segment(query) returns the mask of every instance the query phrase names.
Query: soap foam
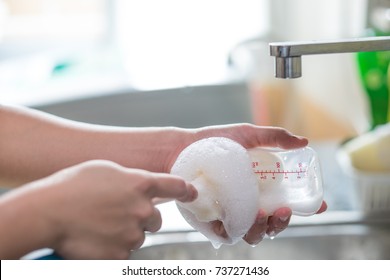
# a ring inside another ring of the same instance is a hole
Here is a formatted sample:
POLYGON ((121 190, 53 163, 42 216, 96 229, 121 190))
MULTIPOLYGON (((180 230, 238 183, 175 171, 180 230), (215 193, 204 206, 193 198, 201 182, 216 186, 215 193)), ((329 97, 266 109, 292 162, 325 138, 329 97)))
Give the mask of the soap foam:
POLYGON ((171 173, 182 177, 193 184, 198 191, 198 197, 195 201, 188 203, 176 202, 179 210, 189 224, 208 238, 216 248, 223 244, 233 244, 239 241, 247 232, 253 224, 258 210, 259 192, 256 177, 251 168, 251 160, 246 150, 239 144, 227 138, 217 137, 212 137, 195 142, 186 148, 181 152, 172 168, 171 173), (216 220, 222 221, 227 234, 229 238, 224 238, 215 234, 210 223, 216 220))

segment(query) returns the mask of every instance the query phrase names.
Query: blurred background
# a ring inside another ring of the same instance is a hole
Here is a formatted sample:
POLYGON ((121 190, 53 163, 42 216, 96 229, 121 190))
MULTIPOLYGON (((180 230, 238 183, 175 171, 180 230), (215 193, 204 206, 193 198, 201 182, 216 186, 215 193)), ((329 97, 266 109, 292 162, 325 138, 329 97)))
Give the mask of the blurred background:
MULTIPOLYGON (((323 40, 366 36, 370 17, 368 0, 271 0, 216 0, 212 1, 198 0, 131 1, 119 0, 0 0, 0 101, 31 106, 73 119, 106 124, 125 125, 174 125, 190 127, 212 124, 247 121, 262 125, 277 125, 313 139, 344 139, 369 130, 371 123, 371 114, 367 97, 360 78, 355 54, 304 56, 302 78, 294 80, 278 80, 273 77, 273 58, 269 57, 268 43, 273 41, 298 40, 323 40), (200 117, 199 109, 206 110, 200 117)), ((383 13, 383 21, 389 21, 389 14, 383 13)))
MULTIPOLYGON (((304 221, 315 223, 335 223, 336 227, 318 228, 320 240, 314 237, 312 243, 297 243, 294 238, 276 249, 263 251, 280 253, 287 247, 289 255, 279 254, 286 259, 295 257, 328 259, 341 258, 389 258, 389 223, 385 223, 387 231, 375 231, 358 226, 357 231, 337 233, 339 224, 349 224, 361 220, 360 216, 331 216, 340 212, 364 208, 369 210, 390 209, 389 174, 388 169, 382 174, 344 174, 349 165, 340 166, 336 156, 342 142, 371 130, 376 125, 390 121, 389 105, 390 51, 366 55, 353 53, 302 56, 302 78, 288 80, 274 79, 274 58, 269 55, 269 43, 281 41, 332 40, 360 37, 390 35, 390 0, 123 0, 0 0, 0 102, 27 106, 70 119, 97 124, 124 126, 169 126, 190 127, 243 122, 284 127, 296 134, 306 136, 319 155, 324 183, 324 196, 330 211, 304 221), (303 248, 311 248, 310 255, 299 255, 303 248), (330 238, 320 239, 322 234, 330 238)), ((178 228, 177 209, 168 203, 160 207, 166 207, 163 229, 178 228)), ((368 151, 386 157, 390 141, 388 136, 379 153, 370 145, 368 151)), ((179 252, 204 252, 203 258, 213 257, 215 252, 189 248, 179 252)), ((307 236, 314 229, 298 228, 297 236, 307 236)), ((371 165, 363 152, 362 162, 371 165)))

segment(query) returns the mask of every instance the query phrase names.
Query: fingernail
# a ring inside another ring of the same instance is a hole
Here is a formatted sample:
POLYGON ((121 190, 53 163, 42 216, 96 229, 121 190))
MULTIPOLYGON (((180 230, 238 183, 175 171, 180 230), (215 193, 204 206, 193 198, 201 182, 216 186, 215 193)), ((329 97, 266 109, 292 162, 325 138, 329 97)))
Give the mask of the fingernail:
POLYGON ((292 136, 298 139, 303 140, 307 140, 307 137, 305 137, 301 135, 292 134, 292 136))
POLYGON ((198 196, 198 192, 197 190, 192 184, 188 183, 188 184, 190 191, 190 201, 191 201, 195 200, 198 196))
POLYGON ((263 240, 266 234, 264 231, 260 236, 260 241, 263 240))
POLYGON ((198 192, 195 187, 191 184, 187 182, 186 185, 187 192, 186 193, 183 197, 177 199, 180 201, 183 202, 190 202, 194 201, 197 197, 198 196, 198 192))
MULTIPOLYGON (((265 232, 262 232, 258 238, 259 239, 249 241, 249 242, 247 241, 250 246, 255 247, 263 240, 266 234, 265 232)), ((245 236, 246 238, 246 235, 245 236)))
POLYGON ((261 225, 265 223, 267 220, 267 214, 264 212, 266 211, 260 210, 256 218, 256 223, 261 225))
POLYGON ((268 233, 268 236, 272 239, 274 239, 277 234, 275 231, 272 231, 268 233))
POLYGON ((267 218, 265 217, 261 218, 256 219, 256 223, 259 225, 263 225, 267 223, 267 218))
POLYGON ((286 222, 289 218, 291 216, 282 216, 278 218, 280 219, 279 220, 282 222, 286 222))

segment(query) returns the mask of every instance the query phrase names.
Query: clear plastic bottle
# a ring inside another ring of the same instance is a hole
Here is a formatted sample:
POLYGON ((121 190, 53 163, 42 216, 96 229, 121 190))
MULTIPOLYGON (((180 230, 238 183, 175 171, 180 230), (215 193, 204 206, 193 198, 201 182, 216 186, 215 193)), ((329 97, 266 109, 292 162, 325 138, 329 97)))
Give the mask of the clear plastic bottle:
POLYGON ((252 167, 258 181, 259 195, 259 203, 260 207, 270 213, 272 213, 280 207, 290 207, 295 215, 304 216, 315 214, 321 206, 323 199, 323 192, 321 172, 318 158, 315 151, 309 147, 305 147, 300 149, 289 150, 261 148, 255 148, 248 151, 252 161, 252 167))
POLYGON ((187 203, 176 201, 179 210, 189 224, 204 235, 218 248, 221 244, 233 244, 239 241, 253 225, 259 209, 265 210, 268 215, 272 215, 274 211, 282 207, 290 207, 294 215, 308 216, 316 213, 322 204, 323 195, 321 175, 318 160, 315 151, 308 147, 292 150, 269 149, 257 148, 248 150, 238 143, 230 139, 222 137, 211 137, 194 142, 183 150, 179 155, 171 170, 171 174, 177 175, 192 183, 198 191, 198 197, 194 201, 187 203), (215 233, 212 225, 215 220, 223 223, 227 236, 220 236, 215 233))

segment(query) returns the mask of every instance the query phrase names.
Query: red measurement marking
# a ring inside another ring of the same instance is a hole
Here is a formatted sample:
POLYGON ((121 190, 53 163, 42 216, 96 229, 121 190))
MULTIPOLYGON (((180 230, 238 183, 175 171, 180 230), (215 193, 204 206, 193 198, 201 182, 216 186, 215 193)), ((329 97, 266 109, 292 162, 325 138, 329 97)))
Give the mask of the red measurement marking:
POLYGON ((254 172, 254 173, 259 174, 295 174, 306 173, 307 171, 302 170, 290 171, 286 171, 280 170, 276 171, 270 170, 257 170, 255 171, 254 172))
POLYGON ((297 170, 282 170, 278 169, 280 170, 254 170, 254 173, 261 175, 258 177, 262 180, 265 180, 269 178, 274 180, 276 179, 276 175, 279 174, 283 175, 283 179, 289 179, 289 176, 293 175, 291 174, 296 174, 296 178, 299 179, 300 179, 304 178, 307 174, 307 170, 301 170, 303 169, 297 170), (269 177, 266 175, 270 174, 270 176, 269 177))

